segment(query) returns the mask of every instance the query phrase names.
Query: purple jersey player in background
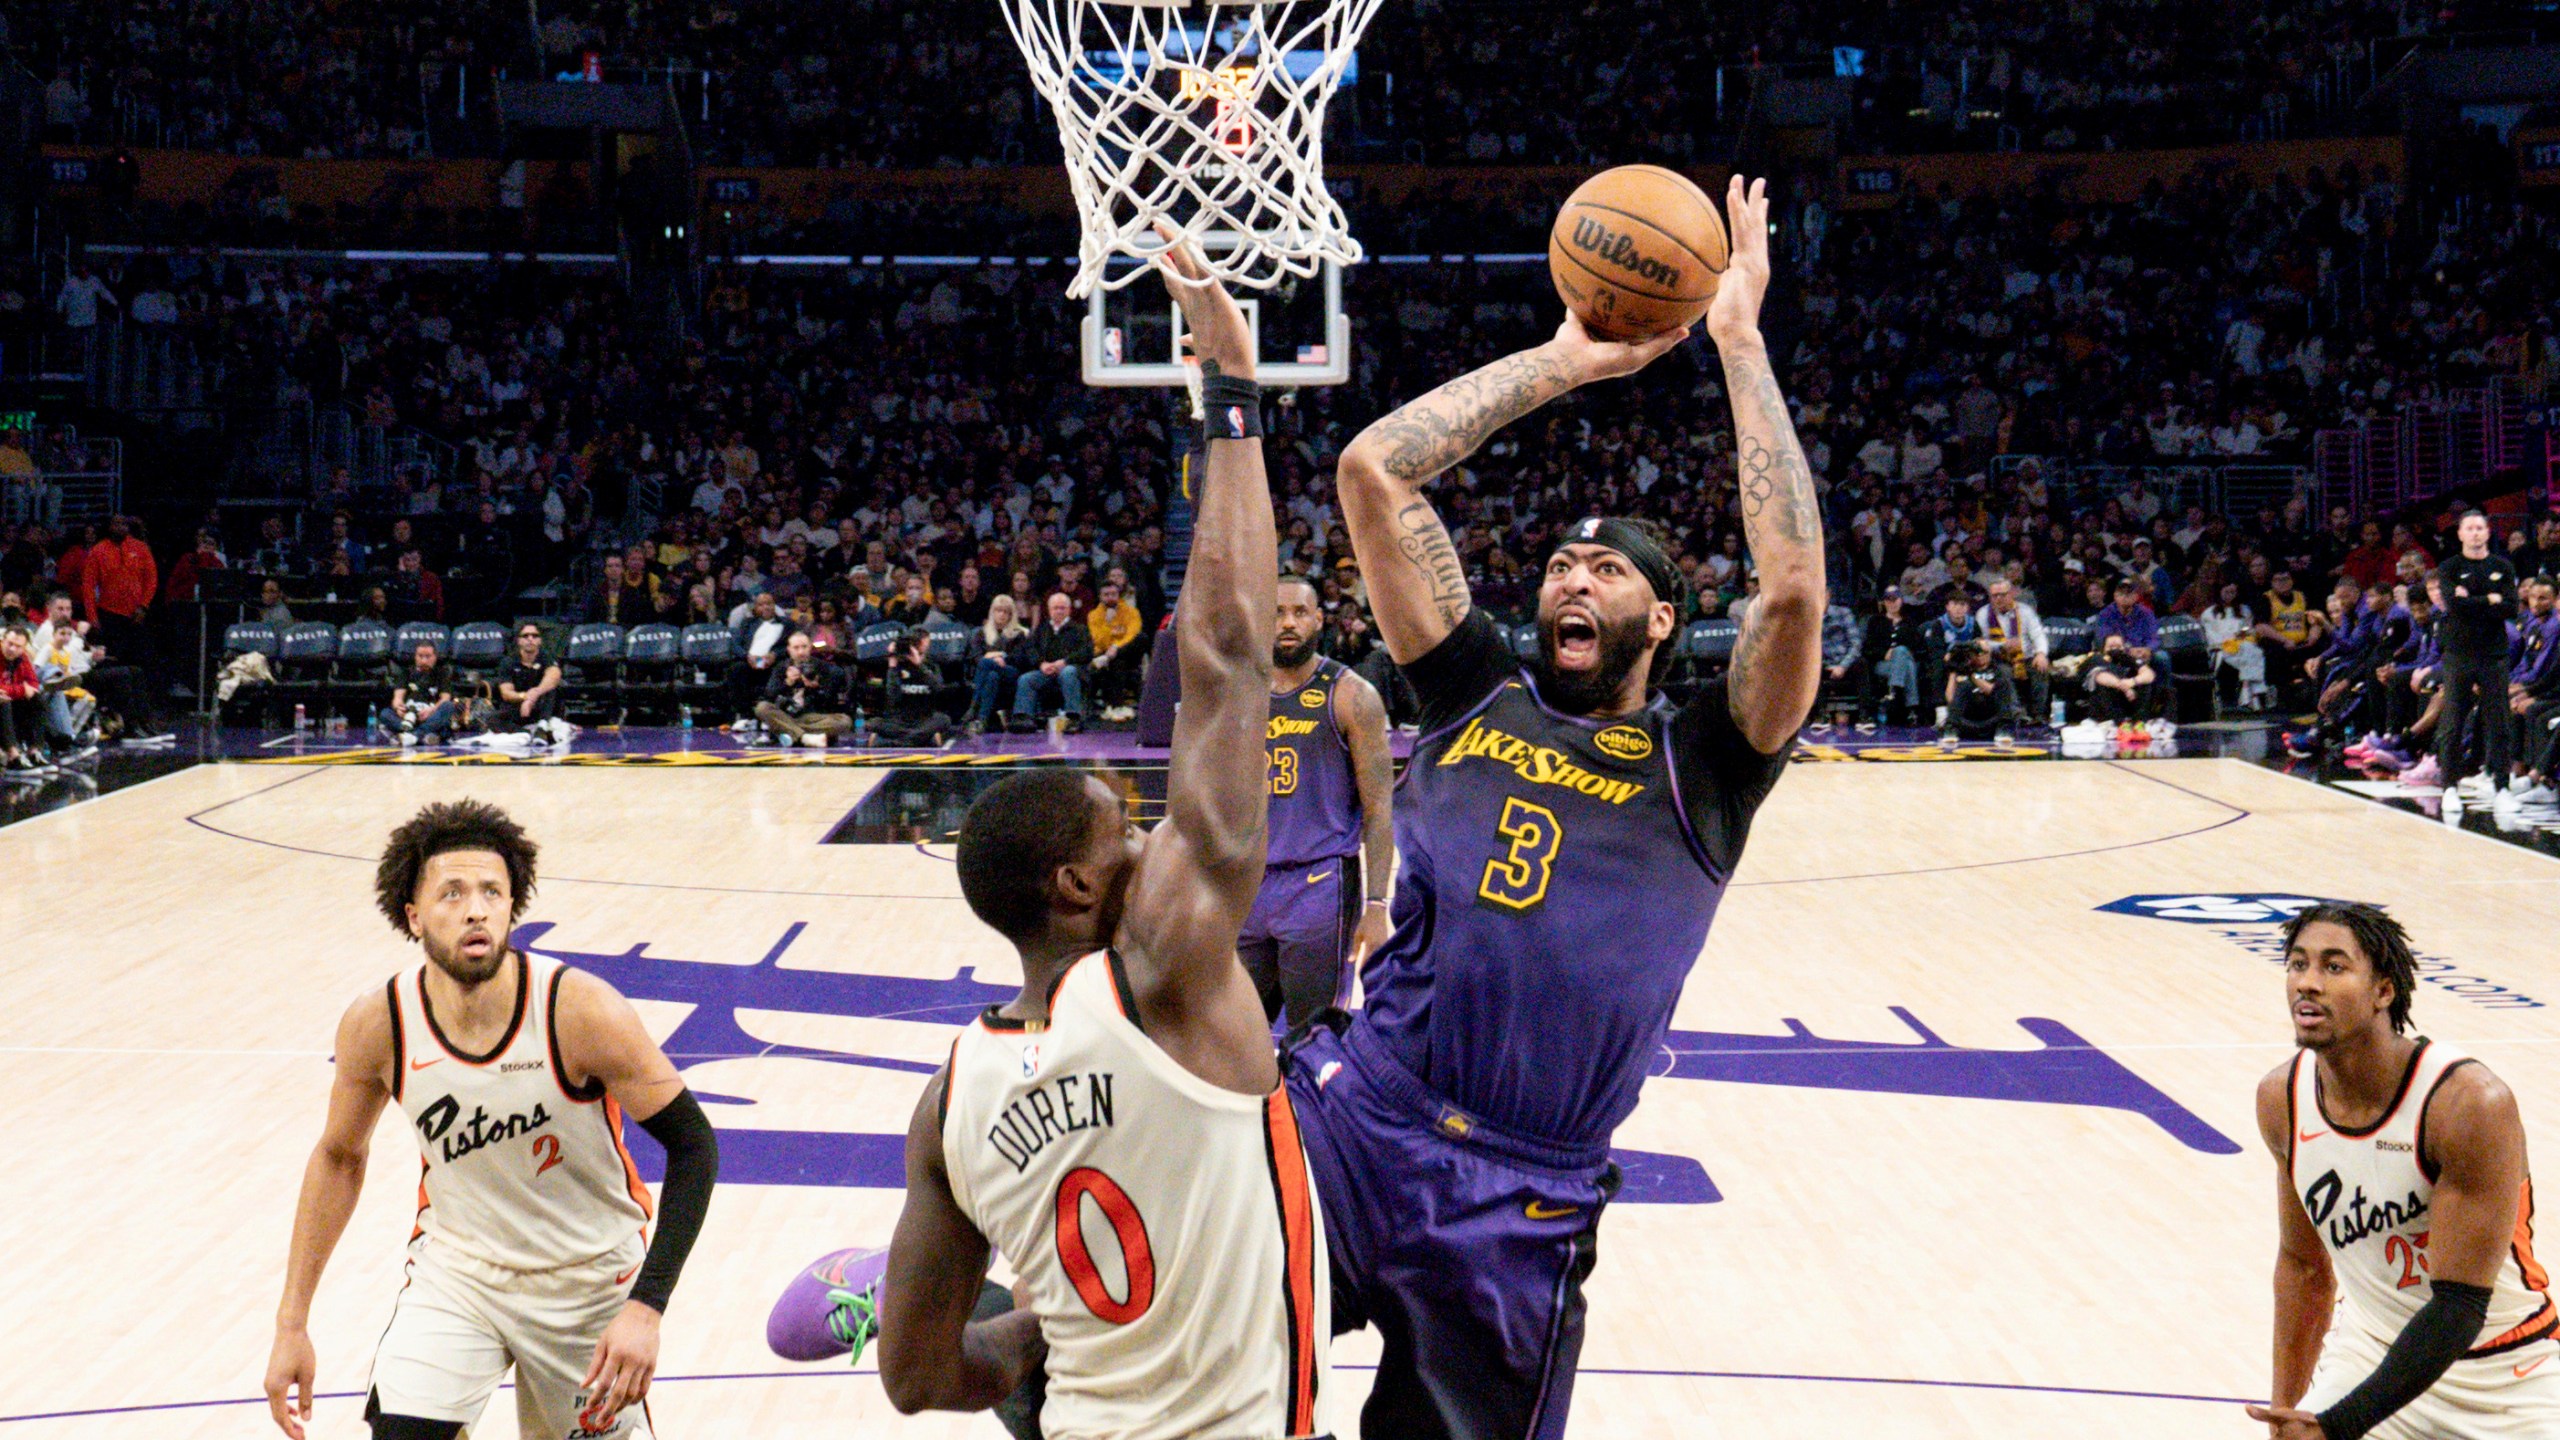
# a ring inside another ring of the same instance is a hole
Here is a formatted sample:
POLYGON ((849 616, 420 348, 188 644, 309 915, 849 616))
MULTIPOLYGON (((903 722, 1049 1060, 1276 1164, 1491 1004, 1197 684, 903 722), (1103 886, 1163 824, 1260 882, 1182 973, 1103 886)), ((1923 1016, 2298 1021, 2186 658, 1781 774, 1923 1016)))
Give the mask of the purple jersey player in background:
POLYGON ((1373 687, 1353 671, 1316 652, 1325 619, 1316 587, 1302 577, 1284 576, 1279 585, 1269 729, 1269 839, 1264 880, 1239 943, 1241 959, 1260 992, 1267 1014, 1294 1030, 1328 1006, 1348 1003, 1351 974, 1388 938, 1394 850, 1391 814, 1393 770, 1383 703, 1373 687))
POLYGON ((1648 688, 1677 628, 1678 573, 1657 538, 1629 521, 1588 518, 1567 530, 1547 561, 1538 603, 1539 658, 1524 667, 1472 605, 1459 554, 1421 487, 1512 421, 1581 385, 1633 373, 1682 341, 1686 330, 1634 344, 1597 343, 1569 316, 1550 342, 1453 381, 1368 428, 1342 456, 1339 493, 1381 632, 1420 697, 1423 733, 1401 781, 1394 826, 1402 864, 1389 941, 1365 968, 1366 1008, 1309 1029, 1292 1044, 1287 1073, 1325 1210, 1337 1329, 1376 1324, 1385 1344, 1362 1435, 1500 1440, 1562 1436, 1582 1338, 1582 1282, 1594 1266, 1597 1218, 1617 1185, 1608 1140, 1631 1109, 1760 802, 1775 782, 1818 687, 1825 574, 1816 494, 1757 324, 1769 273, 1765 185, 1734 179, 1727 200, 1733 256, 1707 317, 1734 410, 1739 508, 1762 588, 1737 641, 1730 672, 1676 712, 1648 688))

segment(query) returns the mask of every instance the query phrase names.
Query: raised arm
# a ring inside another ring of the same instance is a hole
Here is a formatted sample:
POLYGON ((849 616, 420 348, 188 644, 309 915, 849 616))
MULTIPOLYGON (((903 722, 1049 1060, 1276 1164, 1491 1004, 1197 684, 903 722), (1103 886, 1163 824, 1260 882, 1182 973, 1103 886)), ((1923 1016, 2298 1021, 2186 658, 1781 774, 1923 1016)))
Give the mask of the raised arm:
POLYGON ((1421 494, 1428 481, 1465 459, 1501 428, 1579 386, 1635 372, 1688 337, 1686 327, 1632 345, 1595 341, 1570 313, 1551 340, 1453 380, 1367 427, 1342 455, 1336 480, 1343 513, 1371 606, 1390 655, 1401 665, 1428 653, 1464 619, 1472 604, 1462 565, 1438 512, 1421 494))
POLYGON ((1764 754, 1774 753, 1794 736, 1809 712, 1820 684, 1822 622, 1826 603, 1823 540, 1818 496, 1758 326, 1759 309, 1770 277, 1765 180, 1746 183, 1738 173, 1730 181, 1726 208, 1732 241, 1731 260, 1706 319, 1722 359, 1736 427, 1736 450, 1745 538, 1761 582, 1761 594, 1749 609, 1733 654, 1727 685, 1727 704, 1741 732, 1764 754))
MULTIPOLYGON (((1208 1061, 1227 1047, 1191 1043, 1202 1034, 1224 1035, 1248 1008, 1259 1024, 1258 1001, 1234 954, 1236 940, 1260 884, 1265 858, 1268 798, 1266 736, 1277 584, 1276 532, 1259 438, 1211 438, 1198 495, 1193 547, 1175 624, 1183 692, 1172 741, 1165 820, 1150 834, 1133 878, 1121 928, 1121 950, 1145 1027, 1176 1059, 1219 1084, 1235 1078, 1266 1091, 1276 1080, 1265 1032, 1255 1073, 1239 1077, 1208 1061)), ((1174 250, 1167 262, 1192 282, 1169 281, 1198 349, 1212 437, 1233 432, 1218 393, 1223 383, 1254 379, 1254 353, 1240 310, 1186 250, 1174 250)))

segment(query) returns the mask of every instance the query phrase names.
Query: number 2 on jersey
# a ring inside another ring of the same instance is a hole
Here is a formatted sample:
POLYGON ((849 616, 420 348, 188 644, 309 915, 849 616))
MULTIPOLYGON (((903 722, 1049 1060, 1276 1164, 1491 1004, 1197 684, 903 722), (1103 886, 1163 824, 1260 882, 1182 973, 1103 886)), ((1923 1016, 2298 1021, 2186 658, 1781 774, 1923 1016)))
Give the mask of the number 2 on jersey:
POLYGON ((552 1134, 542 1134, 534 1137, 532 1144, 533 1153, 541 1161, 535 1172, 536 1176, 561 1163, 560 1144, 557 1136, 552 1134))
POLYGON ((1298 787, 1298 754, 1295 747, 1275 747, 1269 751, 1270 769, 1268 781, 1268 793, 1273 796, 1292 795, 1298 787))
POLYGON ((1510 841, 1507 857, 1493 859, 1487 863, 1479 889, 1479 897, 1516 911, 1527 912, 1543 904, 1552 876, 1553 863, 1561 845, 1561 827, 1554 813, 1545 807, 1513 796, 1507 799, 1497 827, 1499 834, 1510 841))
POLYGON ((1144 1222, 1125 1191, 1103 1171, 1081 1166, 1065 1175, 1057 1192, 1055 1240, 1061 1263, 1088 1309, 1101 1321, 1124 1326, 1140 1318, 1151 1307, 1155 1281, 1154 1262, 1144 1222), (1126 1279, 1126 1298, 1114 1298, 1086 1243, 1082 1204, 1090 1195, 1110 1225, 1122 1256, 1126 1279))

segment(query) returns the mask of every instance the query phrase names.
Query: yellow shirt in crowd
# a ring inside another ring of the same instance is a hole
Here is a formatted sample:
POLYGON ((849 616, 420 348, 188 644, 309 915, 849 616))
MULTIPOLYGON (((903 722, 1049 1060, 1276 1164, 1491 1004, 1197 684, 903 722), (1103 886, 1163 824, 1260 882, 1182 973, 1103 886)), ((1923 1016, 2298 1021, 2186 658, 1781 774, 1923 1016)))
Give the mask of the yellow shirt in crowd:
POLYGON ((1131 602, 1125 599, 1116 606, 1097 606, 1088 615, 1088 625, 1097 654, 1134 640, 1140 633, 1142 625, 1138 608, 1131 602))

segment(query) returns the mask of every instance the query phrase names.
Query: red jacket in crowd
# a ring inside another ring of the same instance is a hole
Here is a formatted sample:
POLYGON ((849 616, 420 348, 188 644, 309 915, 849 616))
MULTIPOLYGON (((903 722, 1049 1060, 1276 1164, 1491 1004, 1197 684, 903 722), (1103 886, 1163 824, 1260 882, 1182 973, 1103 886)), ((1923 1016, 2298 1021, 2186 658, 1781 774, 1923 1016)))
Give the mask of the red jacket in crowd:
POLYGON ((175 603, 191 601, 197 598, 203 573, 228 568, 219 554, 209 556, 198 550, 190 550, 174 561, 163 591, 163 598, 175 603))
POLYGON ((155 599, 158 588, 158 569, 148 546, 142 540, 129 536, 120 541, 111 537, 100 540, 89 552, 82 574, 81 588, 88 617, 94 622, 102 611, 130 619, 155 599))
POLYGON ((14 661, 0 660, 0 701, 21 701, 34 698, 43 691, 38 672, 32 660, 22 657, 14 661))

